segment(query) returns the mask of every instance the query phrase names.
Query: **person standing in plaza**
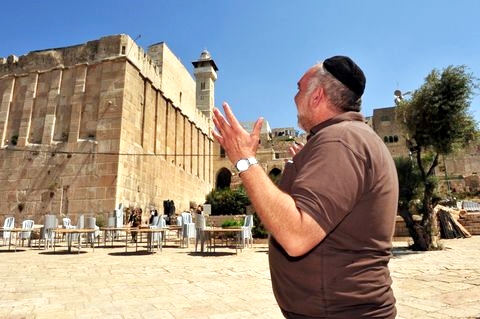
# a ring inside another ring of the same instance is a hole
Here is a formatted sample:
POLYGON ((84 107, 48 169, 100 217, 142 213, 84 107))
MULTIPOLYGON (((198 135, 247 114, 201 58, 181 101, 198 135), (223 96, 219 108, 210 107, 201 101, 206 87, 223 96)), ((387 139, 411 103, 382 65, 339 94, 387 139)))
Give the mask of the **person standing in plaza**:
POLYGON ((381 139, 366 123, 360 112, 361 100, 365 87, 366 80, 363 72, 353 60, 345 56, 333 56, 311 67, 298 82, 298 91, 295 98, 299 126, 309 134, 305 146, 295 144, 289 149, 294 158, 287 162, 278 188, 269 178, 255 157, 257 151, 263 118, 258 119, 251 134, 240 125, 227 102, 223 104, 225 116, 218 109, 214 109, 213 119, 216 129, 212 134, 225 150, 229 159, 236 167, 250 199, 263 224, 270 231, 269 259, 273 291, 283 314, 287 318, 396 318, 395 302, 388 265, 391 256, 392 240, 398 199, 398 183, 396 169, 391 155, 381 139))
MULTIPOLYGON (((142 210, 141 208, 135 208, 131 214, 129 220, 130 225, 134 228, 138 228, 141 224, 142 210)), ((131 232, 132 242, 136 242, 137 240, 137 232, 131 232)))

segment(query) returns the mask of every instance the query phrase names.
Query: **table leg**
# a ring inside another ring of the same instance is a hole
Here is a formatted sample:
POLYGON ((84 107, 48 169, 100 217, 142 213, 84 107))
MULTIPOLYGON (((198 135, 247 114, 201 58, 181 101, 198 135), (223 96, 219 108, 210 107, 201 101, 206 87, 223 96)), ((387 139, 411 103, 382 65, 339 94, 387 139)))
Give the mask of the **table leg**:
MULTIPOLYGON (((9 246, 8 250, 10 251, 11 244, 11 240, 13 235, 11 231, 9 237, 9 246)), ((16 245, 15 247, 15 252, 16 250, 16 245)))
POLYGON ((147 236, 147 252, 151 252, 152 237, 152 233, 148 233, 147 236))
POLYGON ((236 235, 237 239, 235 244, 236 254, 237 256, 238 254, 238 248, 240 244, 241 237, 240 234, 242 233, 238 232, 237 233, 237 237, 236 235))
POLYGON ((136 238, 135 243, 135 250, 137 253, 138 249, 138 244, 139 240, 138 236, 138 232, 137 231, 135 238, 136 238))
POLYGON ((215 238, 216 240, 215 233, 215 232, 212 232, 213 240, 213 251, 214 253, 216 248, 215 238))
POLYGON ((71 250, 72 242, 72 238, 71 234, 67 234, 67 241, 68 251, 70 254, 71 250))
POLYGON ((162 230, 159 235, 163 237, 160 239, 159 240, 160 251, 162 252, 163 248, 163 239, 166 235, 166 231, 164 230, 162 230))
POLYGON ((81 239, 80 241, 81 235, 81 233, 78 233, 78 237, 77 235, 78 239, 77 237, 78 243, 77 254, 81 253, 80 252, 80 245, 81 239))

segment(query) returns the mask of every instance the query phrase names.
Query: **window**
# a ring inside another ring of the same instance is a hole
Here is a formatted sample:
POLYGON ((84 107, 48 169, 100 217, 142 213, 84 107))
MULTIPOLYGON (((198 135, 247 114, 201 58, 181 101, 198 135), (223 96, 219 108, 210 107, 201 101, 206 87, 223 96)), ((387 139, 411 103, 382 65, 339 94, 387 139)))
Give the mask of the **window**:
POLYGON ((201 82, 201 90, 205 90, 205 82, 201 82))
POLYGON ((393 135, 395 136, 384 136, 383 141, 384 139, 384 143, 396 143, 400 140, 399 139, 397 135, 393 135))
POLYGON ((226 153, 224 148, 222 147, 220 147, 220 156, 221 158, 225 158, 226 157, 226 153))

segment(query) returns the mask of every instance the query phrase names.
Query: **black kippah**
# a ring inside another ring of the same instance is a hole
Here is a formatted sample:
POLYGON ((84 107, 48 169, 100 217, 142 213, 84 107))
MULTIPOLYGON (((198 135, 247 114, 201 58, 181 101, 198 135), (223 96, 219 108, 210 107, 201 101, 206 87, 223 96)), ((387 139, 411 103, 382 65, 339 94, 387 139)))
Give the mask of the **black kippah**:
POLYGON ((349 57, 343 56, 333 56, 333 57, 326 59, 323 63, 324 68, 342 83, 359 96, 363 94, 365 87, 366 79, 363 72, 349 57))

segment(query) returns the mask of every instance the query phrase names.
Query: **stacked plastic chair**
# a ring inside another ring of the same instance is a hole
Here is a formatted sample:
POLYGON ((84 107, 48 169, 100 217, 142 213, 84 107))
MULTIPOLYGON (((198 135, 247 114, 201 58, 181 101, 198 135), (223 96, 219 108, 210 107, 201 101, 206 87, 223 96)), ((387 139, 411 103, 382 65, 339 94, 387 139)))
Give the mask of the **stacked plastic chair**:
POLYGON ((195 223, 193 221, 192 216, 190 212, 184 212, 181 214, 182 220, 182 246, 184 247, 185 243, 187 248, 188 247, 189 247, 190 238, 191 239, 196 237, 195 227, 195 223))
POLYGON ((5 218, 3 229, 2 232, 3 242, 4 246, 7 240, 10 241, 12 235, 10 229, 13 229, 14 227, 15 218, 10 216, 5 218))
MULTIPOLYGON (((55 239, 55 234, 54 230, 58 225, 58 221, 55 215, 47 214, 44 218, 44 225, 41 232, 41 238, 44 242, 44 249, 53 248, 54 243, 55 239)), ((39 240, 39 244, 40 246, 40 242, 39 240)))
POLYGON ((24 245, 24 241, 27 240, 28 241, 27 245, 30 246, 31 244, 31 236, 34 225, 34 221, 32 220, 24 220, 22 223, 22 230, 19 234, 18 239, 22 241, 22 246, 24 245))
POLYGON ((243 247, 253 246, 253 234, 252 230, 254 226, 253 223, 253 215, 247 215, 244 220, 244 224, 242 227, 242 235, 241 233, 242 239, 241 237, 243 247))

